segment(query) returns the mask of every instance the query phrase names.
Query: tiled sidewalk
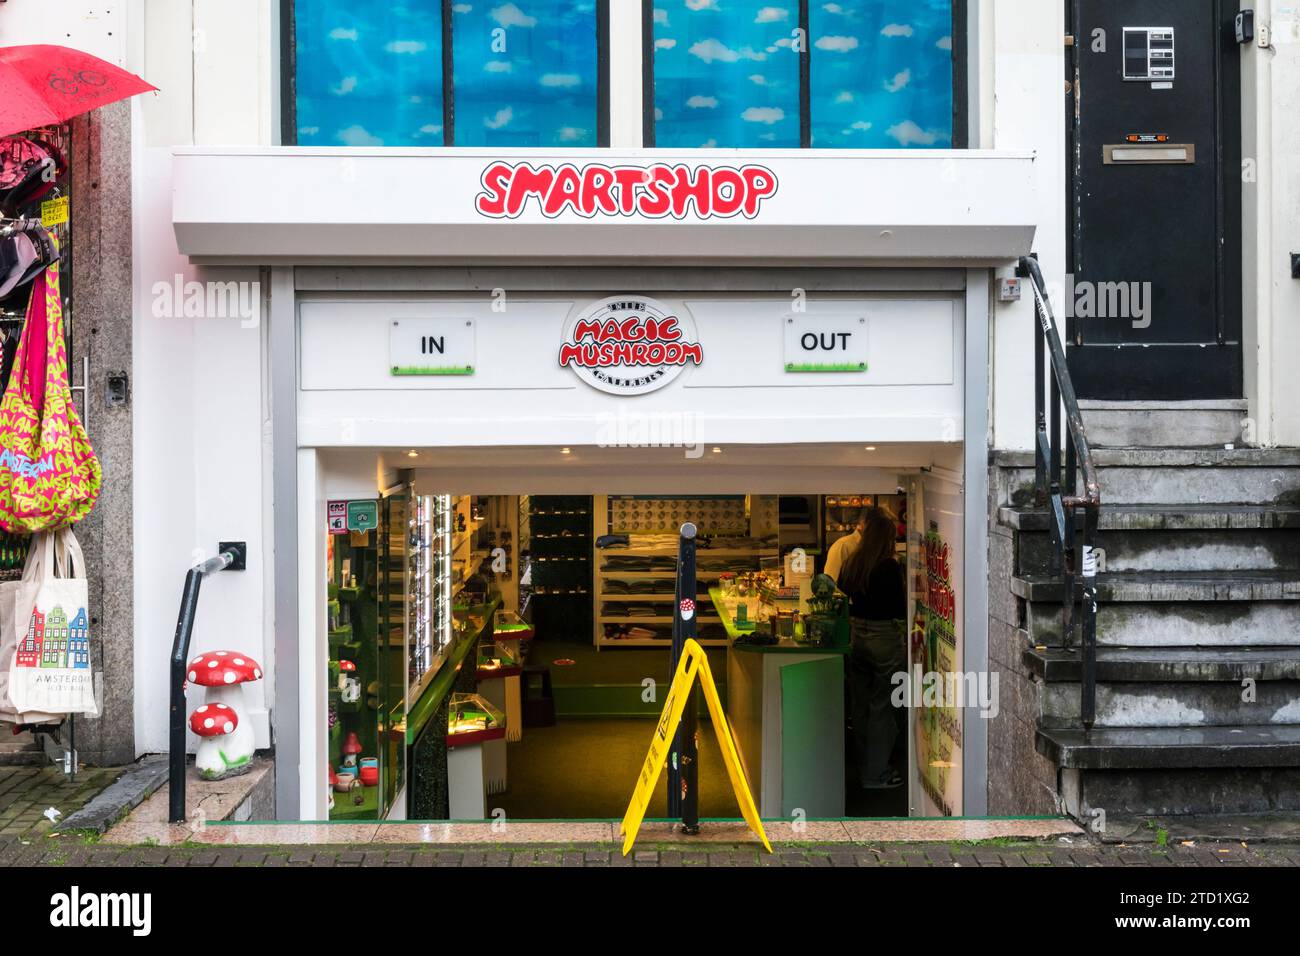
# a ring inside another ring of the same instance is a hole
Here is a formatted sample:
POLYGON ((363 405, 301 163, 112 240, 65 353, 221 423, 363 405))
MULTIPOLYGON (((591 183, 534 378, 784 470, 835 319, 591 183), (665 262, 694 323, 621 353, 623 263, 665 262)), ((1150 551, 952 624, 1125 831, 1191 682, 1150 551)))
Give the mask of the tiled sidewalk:
POLYGON ((75 780, 70 781, 61 769, 51 766, 35 767, 0 767, 0 836, 36 835, 48 831, 54 824, 43 815, 52 806, 65 817, 78 809, 106 787, 122 772, 120 768, 84 768, 77 773, 75 780))
POLYGON ((925 843, 776 845, 771 855, 749 845, 713 844, 693 849, 677 845, 640 847, 625 858, 605 844, 554 845, 412 846, 371 844, 363 846, 120 846, 80 842, 73 834, 26 839, 0 838, 0 866, 305 866, 474 867, 478 866, 643 867, 710 866, 849 867, 1247 867, 1300 865, 1300 845, 1203 844, 1171 847, 1098 845, 1080 838, 1069 841, 991 841, 979 843, 925 843))

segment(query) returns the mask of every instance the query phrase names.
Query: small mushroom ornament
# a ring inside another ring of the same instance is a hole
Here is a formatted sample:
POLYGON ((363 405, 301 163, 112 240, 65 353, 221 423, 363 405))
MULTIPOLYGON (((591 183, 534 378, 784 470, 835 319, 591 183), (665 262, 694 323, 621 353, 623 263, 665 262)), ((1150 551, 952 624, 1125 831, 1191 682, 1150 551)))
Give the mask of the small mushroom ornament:
POLYGON ((263 674, 259 664, 249 656, 239 652, 220 650, 199 655, 190 662, 187 674, 188 682, 206 688, 205 700, 190 718, 190 728, 201 738, 196 757, 196 769, 204 779, 217 779, 245 772, 251 767, 255 741, 242 684, 262 679, 263 674))

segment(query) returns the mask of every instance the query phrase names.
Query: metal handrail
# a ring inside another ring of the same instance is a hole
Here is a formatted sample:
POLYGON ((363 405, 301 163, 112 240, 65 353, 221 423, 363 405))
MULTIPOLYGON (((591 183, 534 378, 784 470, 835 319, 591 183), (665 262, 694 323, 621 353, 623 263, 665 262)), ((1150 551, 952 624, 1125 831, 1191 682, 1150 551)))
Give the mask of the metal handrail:
POLYGON ((228 569, 243 570, 246 552, 243 543, 223 543, 219 554, 191 568, 186 574, 177 625, 170 657, 169 774, 169 823, 181 823, 185 822, 185 800, 186 782, 185 769, 186 747, 185 694, 186 666, 201 584, 204 576, 228 569))
POLYGON ((1079 646, 1082 666, 1080 714, 1085 731, 1093 728, 1096 708, 1096 626, 1097 606, 1096 563, 1093 549, 1101 505, 1100 482, 1041 269, 1035 257, 1021 257, 1016 274, 1031 281, 1038 327, 1035 337, 1035 494, 1038 505, 1047 506, 1052 547, 1048 572, 1062 581, 1062 635, 1066 647, 1076 646, 1076 627, 1081 631, 1079 646), (1082 517, 1082 532, 1076 549, 1076 526, 1082 517), (1082 594, 1076 600, 1076 577, 1082 579, 1082 594))

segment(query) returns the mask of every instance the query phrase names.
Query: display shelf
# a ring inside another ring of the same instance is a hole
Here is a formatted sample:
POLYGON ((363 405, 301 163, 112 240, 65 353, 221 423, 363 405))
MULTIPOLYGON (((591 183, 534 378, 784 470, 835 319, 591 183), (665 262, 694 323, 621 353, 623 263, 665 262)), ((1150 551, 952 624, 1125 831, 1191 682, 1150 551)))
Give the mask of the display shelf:
MULTIPOLYGON (((601 571, 596 572, 604 577, 616 579, 638 580, 655 579, 675 579, 676 570, 646 571, 601 571)), ((697 570, 696 580, 715 579, 725 572, 717 571, 709 571, 701 572, 697 570)))
POLYGON ((380 786, 363 786, 348 792, 333 793, 334 807, 329 814, 329 820, 376 820, 379 815, 379 804, 380 786), (362 803, 356 803, 355 799, 359 794, 362 803))
MULTIPOLYGON (((671 646, 671 638, 632 638, 622 639, 608 638, 601 636, 595 641, 598 647, 614 647, 663 648, 671 646)), ((729 641, 725 639, 697 639, 697 643, 704 647, 725 647, 729 645, 729 641)))
MULTIPOLYGON (((641 616, 623 615, 600 616, 598 620, 603 623, 620 624, 643 624, 647 625, 656 624, 672 624, 674 616, 670 615, 641 616)), ((699 618, 709 620, 709 623, 715 623, 717 618, 716 612, 712 612, 702 609, 699 613, 699 618)))
MULTIPOLYGON (((721 623, 707 601, 708 585, 718 580, 724 568, 700 568, 701 563, 733 560, 740 569, 758 570, 762 560, 779 558, 779 546, 761 542, 777 532, 777 511, 774 498, 664 496, 660 497, 597 496, 593 501, 593 538, 628 532, 615 524, 620 514, 636 521, 632 508, 638 504, 657 515, 653 520, 643 516, 640 520, 666 521, 689 517, 698 522, 701 539, 706 540, 713 531, 707 524, 711 504, 722 510, 717 512, 735 525, 715 532, 721 537, 752 537, 754 542, 748 547, 696 547, 697 610, 702 621, 713 626, 721 623), (704 509, 696 520, 693 512, 681 511, 683 507, 704 509), (745 515, 744 525, 735 524, 737 512, 745 515)), ((598 612, 608 604, 647 604, 662 608, 667 613, 650 615, 596 614, 592 638, 597 649, 617 647, 661 647, 670 643, 670 638, 612 638, 605 636, 605 625, 637 626, 672 625, 678 545, 675 540, 649 546, 596 548, 594 564, 595 608, 598 612), (666 589, 653 592, 608 591, 607 581, 657 581, 666 584, 666 589), (620 558, 661 560, 665 567, 636 570, 608 566, 620 558)), ((725 638, 700 640, 702 646, 726 646, 725 638)), ((630 531, 634 535, 670 533, 664 530, 630 531)))
MULTIPOLYGON (((652 548, 636 548, 624 547, 597 549, 597 553, 603 558, 624 556, 633 557, 677 557, 677 545, 666 545, 652 548)), ((720 557, 774 557, 778 555, 778 547, 760 548, 715 548, 697 547, 697 560, 711 556, 720 557)))

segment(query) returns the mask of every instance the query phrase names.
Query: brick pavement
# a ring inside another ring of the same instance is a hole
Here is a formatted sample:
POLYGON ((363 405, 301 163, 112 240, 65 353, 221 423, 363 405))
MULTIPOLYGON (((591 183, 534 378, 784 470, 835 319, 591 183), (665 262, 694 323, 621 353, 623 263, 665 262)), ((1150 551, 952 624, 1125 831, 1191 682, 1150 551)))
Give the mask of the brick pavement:
POLYGON ((79 809, 120 775, 122 768, 84 768, 78 771, 75 780, 70 781, 60 768, 52 766, 0 767, 0 836, 30 836, 47 832, 53 825, 43 814, 52 806, 66 816, 79 809))
POLYGON ((22 837, 0 836, 0 866, 210 866, 345 867, 368 866, 417 867, 541 866, 562 867, 667 867, 690 866, 735 867, 1172 867, 1300 866, 1300 845, 1220 843, 1170 847, 1105 845, 1077 840, 1070 843, 999 840, 977 843, 810 844, 774 846, 771 856, 750 845, 711 844, 694 848, 677 844, 641 846, 623 858, 615 848, 601 844, 464 846, 408 845, 250 846, 117 846, 88 841, 74 834, 41 834, 22 837))
POLYGON ((770 856, 753 844, 641 842, 627 858, 606 843, 462 845, 405 844, 230 846, 188 844, 179 846, 111 845, 77 833, 52 833, 43 812, 52 805, 68 816, 119 776, 121 768, 85 768, 71 782, 55 767, 0 767, 0 866, 311 866, 472 867, 477 866, 630 867, 806 867, 1147 867, 1300 866, 1300 843, 1262 843, 1247 846, 1237 842, 1155 845, 1103 845, 1084 838, 1032 840, 1001 839, 976 842, 808 843, 775 845, 770 856))

